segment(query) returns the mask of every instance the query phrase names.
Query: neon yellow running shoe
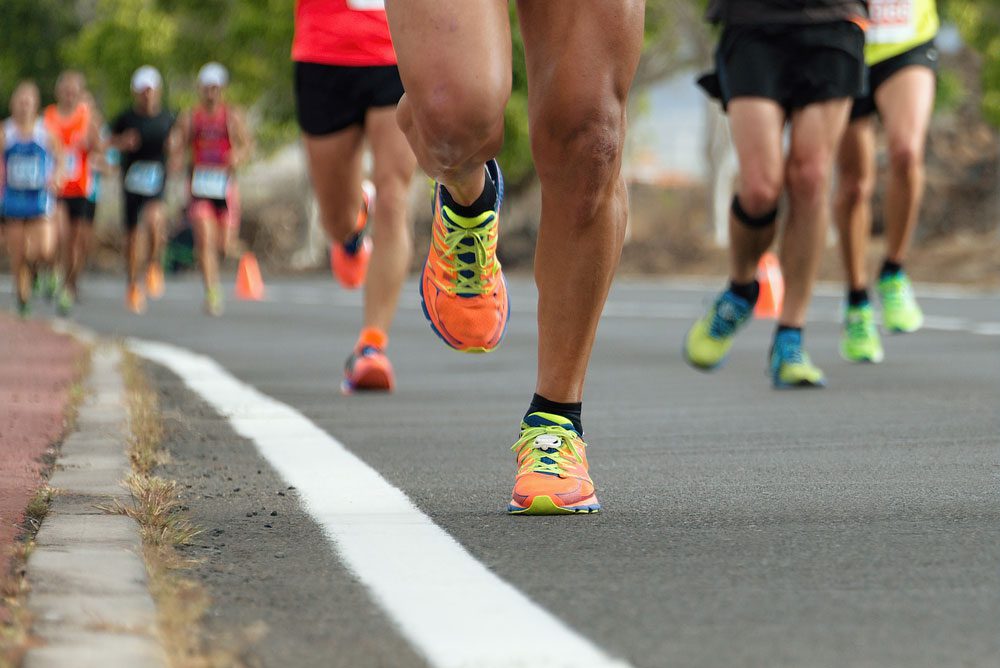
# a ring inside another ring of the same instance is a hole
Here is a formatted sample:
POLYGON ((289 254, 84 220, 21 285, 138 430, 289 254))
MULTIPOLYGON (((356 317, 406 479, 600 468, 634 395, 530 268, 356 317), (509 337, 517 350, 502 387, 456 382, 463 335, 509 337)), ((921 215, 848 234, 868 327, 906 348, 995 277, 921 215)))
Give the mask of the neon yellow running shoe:
POLYGON ((719 295, 707 314, 693 325, 686 336, 683 352, 686 361, 699 370, 710 371, 720 367, 724 362, 732 345, 736 332, 751 319, 753 306, 746 300, 727 289, 719 295))
POLYGON ((826 380, 822 371, 812 363, 808 355, 802 350, 802 337, 801 332, 793 330, 785 330, 776 334, 770 357, 770 372, 774 387, 778 389, 798 387, 826 387, 826 380))
POLYGON ((903 270, 891 275, 884 276, 879 279, 877 287, 882 303, 883 324, 886 330, 895 333, 911 333, 919 330, 922 326, 924 318, 922 311, 917 303, 910 280, 903 270))
POLYGON ((884 352, 874 318, 874 310, 870 304, 866 303, 859 306, 848 306, 845 312, 844 324, 840 341, 840 354, 846 361, 857 362, 880 363, 884 358, 884 352))
POLYGON ((586 452, 587 446, 570 421, 557 415, 535 411, 523 419, 519 438, 512 448, 517 457, 518 470, 508 510, 512 514, 543 515, 593 513, 601 510, 590 475, 586 452))

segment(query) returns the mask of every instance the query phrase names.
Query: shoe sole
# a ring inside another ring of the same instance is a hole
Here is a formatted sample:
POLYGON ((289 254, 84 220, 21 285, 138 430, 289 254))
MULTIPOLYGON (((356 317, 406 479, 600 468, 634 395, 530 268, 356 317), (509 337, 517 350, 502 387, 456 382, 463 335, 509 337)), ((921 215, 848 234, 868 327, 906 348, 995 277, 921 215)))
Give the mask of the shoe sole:
POLYGON ((825 379, 818 382, 802 381, 795 383, 788 383, 780 381, 773 381, 773 388, 779 390, 804 389, 825 389, 827 386, 827 382, 825 379))
POLYGON ((500 276, 504 286, 504 290, 508 295, 506 312, 504 318, 504 325, 496 345, 490 348, 482 347, 477 347, 459 348, 452 344, 438 329, 435 325, 430 315, 427 307, 423 289, 424 277, 426 270, 426 262, 425 264, 418 285, 418 289, 421 302, 421 309, 433 332, 449 347, 460 352, 476 354, 483 353, 489 353, 499 347, 505 336, 509 324, 510 308, 510 300, 505 276, 500 276))
POLYGON ((508 514, 523 515, 559 515, 582 514, 593 514, 599 512, 601 508, 600 504, 596 502, 596 497, 594 503, 583 506, 576 506, 570 507, 557 505, 549 496, 535 496, 528 507, 522 507, 511 502, 508 506, 508 514))
POLYGON ((372 368, 359 376, 353 383, 345 378, 341 384, 341 390, 342 394, 349 395, 358 392, 393 392, 394 385, 392 380, 384 369, 372 368))

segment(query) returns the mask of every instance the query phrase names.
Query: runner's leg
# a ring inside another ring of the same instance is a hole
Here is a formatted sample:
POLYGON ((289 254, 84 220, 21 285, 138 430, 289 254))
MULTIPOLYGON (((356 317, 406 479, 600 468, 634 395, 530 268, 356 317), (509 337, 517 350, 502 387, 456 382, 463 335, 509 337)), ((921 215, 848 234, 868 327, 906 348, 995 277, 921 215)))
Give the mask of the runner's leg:
POLYGON ((628 211, 627 193, 620 172, 626 121, 626 102, 642 44, 644 3, 640 0, 619 1, 583 0, 573 3, 521 0, 518 5, 525 46, 529 85, 529 112, 533 154, 542 186, 542 208, 535 262, 535 277, 539 292, 538 311, 539 334, 537 395, 559 403, 580 403, 598 321, 620 257, 628 211))
POLYGON ((396 122, 396 110, 393 106, 368 110, 365 121, 365 132, 372 150, 374 164, 373 181, 377 192, 372 222, 373 249, 365 289, 364 326, 388 333, 395 314, 400 291, 409 269, 413 243, 407 212, 408 189, 417 163, 414 155, 396 122))
POLYGON ((6 246, 10 259, 14 291, 19 303, 26 303, 30 297, 30 281, 24 280, 28 273, 26 253, 25 222, 14 219, 7 219, 4 224, 6 246))
POLYGON ((839 241, 849 290, 862 290, 868 287, 867 268, 867 255, 872 223, 871 200, 874 191, 876 175, 875 136, 874 120, 870 117, 865 117, 850 123, 841 142, 838 154, 838 175, 834 211, 839 234, 839 241))
POLYGON ((499 152, 503 139, 504 108, 511 91, 511 49, 508 6, 504 0, 387 0, 386 6, 401 75, 406 91, 398 106, 397 118, 423 170, 432 178, 443 184, 457 203, 470 205, 482 194, 485 182, 484 164, 499 152))
POLYGON ((217 238, 218 224, 213 207, 206 201, 196 201, 191 208, 191 222, 194 234, 196 247, 204 285, 206 292, 219 284, 217 238))
POLYGON ((789 203, 788 218, 782 241, 781 260, 785 283, 785 294, 780 323, 787 326, 800 327, 804 325, 826 233, 829 226, 829 185, 832 166, 837 149, 847 123, 851 101, 845 98, 813 104, 795 112, 792 117, 791 144, 786 169, 786 187, 789 203))
POLYGON ((148 255, 146 259, 148 265, 154 265, 162 268, 162 256, 166 239, 166 211, 164 202, 158 198, 148 201, 143 210, 142 217, 147 228, 148 240, 148 255))
POLYGON ((329 238, 335 242, 342 243, 354 233, 359 210, 362 206, 361 165, 364 134, 361 126, 354 125, 329 135, 318 136, 303 134, 311 182, 319 207, 320 221, 329 238))
MULTIPOLYGON (((727 106, 732 138, 739 162, 739 185, 736 196, 742 211, 754 219, 768 216, 777 209, 783 186, 784 157, 782 150, 782 133, 785 122, 785 112, 776 102, 764 98, 742 97, 731 101, 727 106)), ((770 247, 775 237, 776 227, 774 223, 751 226, 741 220, 731 210, 729 227, 730 235, 730 278, 734 284, 753 283, 761 255, 770 247)))
POLYGON ((917 222, 924 189, 925 178, 924 157, 927 134, 935 97, 935 73, 924 66, 912 66, 900 70, 877 89, 875 98, 886 131, 890 165, 885 204, 885 213, 887 244, 887 259, 900 264, 904 261, 917 222))

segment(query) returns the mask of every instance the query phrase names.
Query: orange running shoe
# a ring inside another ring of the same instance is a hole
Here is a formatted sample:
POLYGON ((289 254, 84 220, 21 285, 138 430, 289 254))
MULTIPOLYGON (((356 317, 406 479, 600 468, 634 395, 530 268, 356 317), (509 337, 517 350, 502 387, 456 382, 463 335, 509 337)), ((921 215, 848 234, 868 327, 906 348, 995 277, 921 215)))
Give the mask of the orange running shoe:
POLYGON ((343 394, 352 394, 357 391, 376 391, 393 392, 395 385, 395 380, 392 366, 388 358, 381 349, 368 345, 359 345, 348 359, 345 366, 344 378, 341 384, 341 390, 343 394))
POLYGON ((365 280, 372 250, 372 241, 364 232, 369 216, 374 208, 375 188, 370 182, 365 181, 362 185, 363 204, 358 216, 354 232, 347 244, 334 242, 331 246, 331 252, 330 259, 333 272, 341 286, 347 289, 356 289, 363 285, 365 280))
POLYGON ((126 296, 126 308, 134 314, 139 315, 146 311, 146 301, 145 296, 137 284, 130 284, 127 289, 126 296))
POLYGON ((463 352, 489 352, 499 345, 507 326, 509 307, 506 283, 496 255, 500 209, 504 191, 502 174, 496 161, 492 160, 486 165, 488 178, 494 182, 497 194, 495 208, 473 218, 461 217, 442 204, 440 183, 434 185, 432 241, 420 282, 420 292, 423 310, 434 332, 450 347, 463 352))
POLYGON ((570 421, 557 415, 535 411, 523 419, 519 438, 512 448, 517 456, 518 470, 508 512, 512 514, 545 515, 598 512, 600 507, 592 480, 589 475, 585 443, 570 421))
POLYGON ((161 265, 155 262, 151 262, 148 267, 145 279, 146 289, 151 299, 158 300, 163 296, 165 288, 164 273, 161 265))

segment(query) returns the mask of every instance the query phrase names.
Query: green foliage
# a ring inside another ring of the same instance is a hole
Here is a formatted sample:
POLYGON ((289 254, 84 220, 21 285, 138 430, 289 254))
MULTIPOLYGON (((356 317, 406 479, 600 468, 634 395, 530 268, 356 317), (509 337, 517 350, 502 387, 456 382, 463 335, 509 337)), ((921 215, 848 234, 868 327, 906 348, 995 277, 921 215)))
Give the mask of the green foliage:
POLYGON ((3 0, 0 16, 0 109, 6 111, 10 96, 19 81, 23 79, 34 79, 41 88, 43 102, 51 99, 55 80, 63 66, 58 53, 47 45, 63 42, 75 33, 77 25, 71 13, 66 12, 64 0, 3 0))
POLYGON ((957 24, 965 40, 983 55, 983 66, 982 73, 983 95, 982 106, 986 118, 995 125, 1000 125, 1000 0, 949 0, 943 8, 947 16, 957 24))

